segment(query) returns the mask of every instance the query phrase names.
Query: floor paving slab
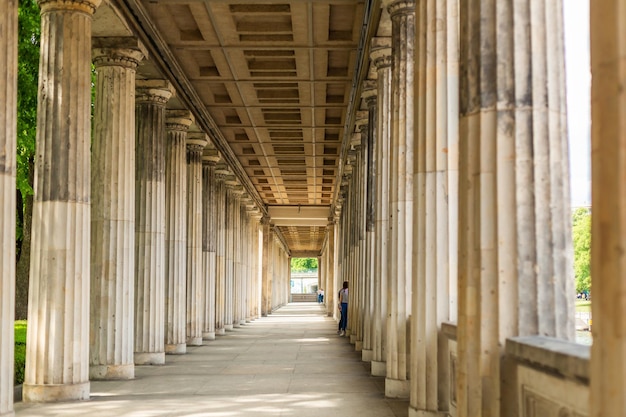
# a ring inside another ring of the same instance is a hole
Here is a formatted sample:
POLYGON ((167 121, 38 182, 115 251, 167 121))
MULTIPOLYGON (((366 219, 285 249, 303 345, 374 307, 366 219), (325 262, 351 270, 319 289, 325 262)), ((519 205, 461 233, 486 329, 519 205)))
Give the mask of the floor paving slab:
POLYGON ((370 376, 369 365, 361 361, 361 356, 347 338, 336 336, 336 321, 326 316, 322 306, 316 303, 292 303, 277 310, 271 315, 246 324, 197 347, 188 347, 188 354, 167 356, 165 366, 136 366, 136 379, 124 381, 92 381, 90 401, 47 404, 27 404, 17 401, 15 408, 17 417, 72 417, 76 416, 103 417, 249 417, 408 417, 408 401, 384 399, 384 378, 370 376))

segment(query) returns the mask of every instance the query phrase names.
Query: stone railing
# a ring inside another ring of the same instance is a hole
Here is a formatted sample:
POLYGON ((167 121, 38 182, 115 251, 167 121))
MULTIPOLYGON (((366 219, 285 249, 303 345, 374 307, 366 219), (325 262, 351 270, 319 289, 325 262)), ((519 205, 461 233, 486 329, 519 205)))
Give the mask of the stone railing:
MULTIPOLYGON (((588 405, 589 401, 589 365, 590 347, 575 343, 541 336, 511 338, 507 340, 503 368, 502 398, 511 412, 509 417, 585 417, 589 415, 588 405)), ((449 408, 448 416, 456 417, 456 377, 457 358, 456 323, 442 323, 443 340, 447 340, 447 346, 442 346, 448 353, 448 360, 441 365, 447 367, 448 381, 446 381, 449 408)))
POLYGON ((509 394, 517 405, 518 417, 583 417, 588 416, 589 390, 589 365, 590 347, 558 339, 538 336, 512 338, 507 340, 506 349, 506 358, 513 364, 511 375, 505 375, 505 379, 511 381, 508 385, 515 388, 515 392, 509 394))
POLYGON ((442 350, 447 353, 447 360, 441 364, 448 369, 442 370, 449 376, 445 382, 444 391, 448 398, 448 416, 452 417, 456 417, 456 373, 458 360, 457 359, 457 327, 456 323, 442 323, 441 332, 444 337, 439 340, 444 340, 445 346, 441 346, 442 350))

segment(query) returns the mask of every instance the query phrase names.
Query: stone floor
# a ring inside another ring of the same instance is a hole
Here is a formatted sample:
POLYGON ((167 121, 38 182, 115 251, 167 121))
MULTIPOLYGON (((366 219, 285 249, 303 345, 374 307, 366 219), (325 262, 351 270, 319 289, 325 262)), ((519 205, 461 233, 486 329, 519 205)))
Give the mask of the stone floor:
POLYGON ((148 417, 159 416, 264 417, 324 417, 329 416, 354 417, 404 417, 408 415, 408 401, 384 399, 384 379, 370 376, 368 364, 361 362, 360 356, 346 338, 336 336, 336 322, 325 316, 317 303, 292 303, 278 310, 269 317, 259 319, 201 346, 188 348, 188 354, 179 356, 167 356, 165 366, 137 367, 135 380, 98 382, 91 382, 91 400, 86 402, 49 404, 15 404, 16 415, 44 417, 59 416, 119 416, 148 417))

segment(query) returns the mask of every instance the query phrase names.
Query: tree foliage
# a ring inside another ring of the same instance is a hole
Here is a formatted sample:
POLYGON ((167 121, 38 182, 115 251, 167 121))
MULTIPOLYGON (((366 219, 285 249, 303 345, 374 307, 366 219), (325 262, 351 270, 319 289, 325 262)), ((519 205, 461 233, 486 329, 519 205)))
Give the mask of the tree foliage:
POLYGON ((36 141, 38 77, 40 49, 40 11, 36 0, 20 0, 18 8, 18 83, 17 106, 17 158, 16 199, 17 204, 16 233, 16 261, 15 314, 16 319, 26 319, 27 315, 29 267, 30 261, 30 234, 33 200, 34 160, 36 141))
POLYGON ((578 208, 573 213, 572 224, 572 228, 574 255, 574 265, 576 285, 576 293, 589 292, 591 288, 591 272, 590 267, 591 255, 590 251, 591 247, 591 211, 586 208, 578 208))
POLYGON ((37 116, 37 100, 40 45, 40 10, 35 0, 20 0, 18 11, 18 83, 17 108, 18 112, 17 123, 17 177, 18 201, 22 212, 18 213, 17 236, 20 241, 22 236, 24 202, 28 196, 33 195, 32 182, 32 170, 35 151, 37 116))
POLYGON ((303 272, 317 270, 318 268, 318 262, 317 258, 291 258, 291 270, 295 272, 303 272))

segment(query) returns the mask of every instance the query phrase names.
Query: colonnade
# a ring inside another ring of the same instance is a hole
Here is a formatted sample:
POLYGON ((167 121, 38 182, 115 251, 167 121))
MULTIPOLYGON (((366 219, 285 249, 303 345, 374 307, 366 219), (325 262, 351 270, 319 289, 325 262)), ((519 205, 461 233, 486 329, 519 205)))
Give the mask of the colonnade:
MULTIPOLYGON (((34 196, 29 309, 24 401, 88 400, 90 379, 133 379, 135 365, 165 364, 165 354, 185 354, 187 345, 198 345, 260 316, 262 290, 270 311, 287 302, 289 256, 284 244, 273 238, 262 248, 261 210, 247 194, 204 132, 198 130, 192 111, 165 109, 176 89, 165 79, 135 80, 136 65, 149 54, 135 37, 91 38, 91 18, 100 1, 52 1, 40 1, 42 17, 41 66, 34 196), (260 255, 271 253, 273 286, 262 287, 260 255), (93 135, 90 118, 92 53, 96 71, 93 135)), ((15 273, 15 230, 17 3, 3 1, 1 62, 0 105, 3 126, 0 149, 0 191, 2 195, 1 317, 0 358, 0 416, 13 415, 13 321, 15 273)))
MULTIPOLYGON (((339 201, 330 217, 320 261, 328 315, 336 315, 336 293, 343 279, 350 282, 349 336, 375 375, 386 377, 386 396, 409 398, 411 416, 433 416, 445 412, 460 416, 518 415, 508 372, 503 366, 504 347, 512 337, 539 335, 568 340, 573 338, 569 196, 561 1, 507 3, 495 0, 435 1, 392 0, 384 3, 391 17, 391 33, 370 39, 369 49, 374 76, 362 90, 365 106, 354 129, 339 201), (447 352, 442 327, 456 322, 457 358, 447 352), (454 402, 443 386, 454 385, 454 402)), ((187 110, 167 111, 167 102, 177 91, 167 80, 135 80, 134 70, 147 53, 139 41, 128 39, 91 39, 91 17, 100 1, 49 1, 42 1, 42 46, 31 264, 27 363, 24 400, 49 401, 89 398, 89 378, 133 378, 134 364, 165 364, 165 353, 185 353, 185 348, 268 313, 288 299, 289 252, 266 216, 255 208, 204 132, 191 133, 193 114, 187 110), (90 112, 90 70, 92 51, 98 72, 92 150, 90 112)), ((590 363, 590 416, 616 417, 623 415, 626 372, 622 366, 626 335, 621 313, 625 305, 621 275, 624 255, 623 154, 623 35, 626 19, 621 0, 595 0, 591 5, 593 95, 592 108, 594 339, 590 363)), ((13 415, 13 351, 17 26, 17 1, 7 0, 0 5, 0 120, 0 228, 2 232, 0 258, 0 416, 13 415)))
MULTIPOLYGON (((383 3, 391 18, 389 37, 375 37, 370 40, 370 77, 361 87, 362 109, 370 114, 369 128, 361 129, 358 112, 354 124, 361 136, 347 155, 339 203, 338 285, 342 280, 350 281, 350 341, 371 365, 371 374, 385 376, 386 396, 410 399, 410 416, 436 416, 443 412, 458 416, 490 416, 519 415, 515 372, 503 367, 506 343, 513 337, 536 335, 574 341, 573 280, 565 94, 562 2, 504 2, 481 0, 464 2, 395 0, 383 3), (453 353, 442 327, 450 322, 457 332, 453 353)), ((597 189, 618 178, 617 165, 605 165, 594 153, 594 163, 602 166, 603 178, 593 182, 597 189)), ((615 337, 611 342, 594 340, 594 351, 620 349, 615 337)), ((606 114, 619 114, 606 108, 620 99, 602 101, 602 126, 609 124, 606 114)), ((607 314, 594 304, 594 325, 607 314)), ((595 128, 594 144, 601 142, 600 135, 609 132, 595 128)), ((596 375, 597 382, 610 372, 605 365, 596 375)), ((618 220, 615 211, 598 221, 618 220)), ((603 305, 616 305, 606 292, 603 305)), ((616 159, 617 145, 606 149, 616 159)), ((602 362, 592 354, 592 369, 602 362)), ((595 205, 594 199, 594 234, 598 229, 595 205)), ((608 223, 616 246, 620 240, 608 223)), ((617 78, 603 77, 603 85, 617 78)), ((597 22, 608 16, 598 12, 597 22)), ((602 392, 603 401, 609 402, 606 392, 602 392)))

